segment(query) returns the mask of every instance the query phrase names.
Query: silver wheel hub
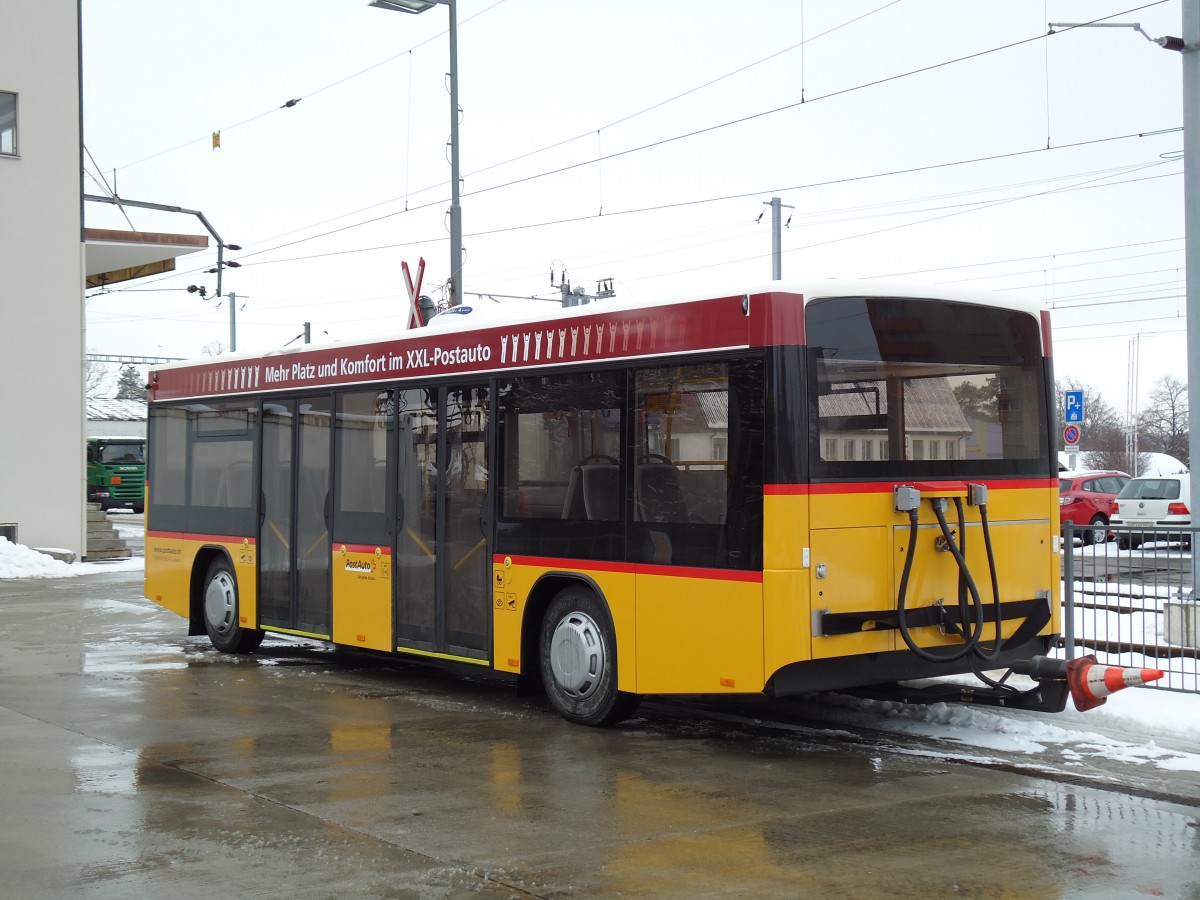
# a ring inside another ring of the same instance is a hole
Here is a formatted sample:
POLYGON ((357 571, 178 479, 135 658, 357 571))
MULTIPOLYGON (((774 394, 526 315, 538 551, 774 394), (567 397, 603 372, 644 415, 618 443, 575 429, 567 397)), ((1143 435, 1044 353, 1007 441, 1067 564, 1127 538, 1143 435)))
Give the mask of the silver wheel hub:
POLYGON ((563 617, 555 628, 551 641, 550 652, 550 664, 556 682, 561 689, 576 700, 585 700, 594 694, 598 688, 606 665, 603 643, 600 638, 600 629, 590 617, 580 612, 573 612, 563 617))
POLYGON ((219 572, 208 584, 205 594, 205 613, 207 621, 214 631, 220 634, 226 634, 231 631, 235 623, 234 619, 236 611, 235 586, 231 577, 227 572, 219 572))

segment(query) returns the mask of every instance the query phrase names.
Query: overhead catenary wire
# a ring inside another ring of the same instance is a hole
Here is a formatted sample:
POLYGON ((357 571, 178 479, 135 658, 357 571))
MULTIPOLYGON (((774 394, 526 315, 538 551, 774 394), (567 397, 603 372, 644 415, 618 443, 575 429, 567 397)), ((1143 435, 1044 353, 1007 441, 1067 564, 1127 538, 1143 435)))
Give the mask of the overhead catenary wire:
MULTIPOLYGON (((236 123, 216 129, 217 133, 226 133, 275 113, 282 109, 292 109, 304 99, 311 98, 350 81, 404 56, 440 38, 447 31, 443 30, 419 42, 406 50, 383 59, 366 67, 306 93, 299 97, 290 99, 279 105, 273 106, 236 123)), ((207 133, 117 167, 119 169, 128 169, 195 144, 211 141, 211 133, 207 133)), ((489 6, 462 20, 460 26, 489 12, 507 0, 497 0, 489 6)))
MULTIPOLYGON (((288 262, 294 262, 348 255, 358 253, 395 249, 412 244, 436 241, 445 239, 438 236, 360 248, 354 248, 315 254, 310 254, 294 257, 287 257, 275 260, 260 260, 256 262, 244 262, 247 267, 288 262)), ((942 168, 967 164, 972 162, 989 161, 997 157, 987 157, 956 161, 888 172, 859 176, 852 176, 846 179, 842 179, 829 182, 823 182, 816 185, 794 185, 785 190, 798 191, 809 187, 824 186, 852 181, 858 181, 870 178, 878 178, 901 174, 906 174, 916 171, 922 172, 942 168)), ((608 217, 645 213, 694 205, 702 203, 711 203, 741 199, 752 196, 757 196, 760 192, 747 192, 746 194, 732 195, 725 195, 720 197, 699 199, 621 211, 610 212, 608 217)), ((594 217, 589 214, 580 216, 563 219, 530 223, 470 233, 472 237, 497 234, 540 227, 548 227, 586 220, 594 217)), ((1075 145, 1065 145, 1064 147, 1051 149, 1067 149, 1072 146, 1082 146, 1130 137, 1140 137, 1146 133, 1095 139, 1075 145)), ((159 276, 159 280, 185 276, 204 271, 206 265, 199 265, 194 269, 159 276)), ((1038 195, 1047 193, 1064 192, 1073 190, 1094 189, 1096 185, 1083 185, 1059 188, 1054 191, 1038 192, 1038 195)), ((1127 171, 1138 166, 1126 166, 1115 169, 1101 170, 1102 173, 1127 171)), ((1018 151, 1018 154, 1047 152, 1042 147, 1029 151, 1018 151)), ((1140 164, 1142 168, 1160 164, 1170 161, 1156 160, 1152 163, 1140 164)), ((107 293, 119 293, 130 288, 109 288, 107 293)), ((897 273, 902 275, 926 273, 933 270, 920 270, 919 272, 897 273)), ((864 235, 854 235, 844 237, 837 240, 850 240, 864 235)), ((986 208, 987 204, 973 204, 972 208, 986 208)), ((256 253, 242 255, 243 260, 258 254, 256 253)), ((746 257, 745 260, 761 258, 762 254, 751 257, 746 257)), ((1060 178, 1077 177, 1082 177, 1082 175, 1065 175, 1060 178)), ((304 241, 297 241, 282 246, 293 246, 304 241)), ((1000 188, 985 188, 978 191, 992 191, 1000 188)), ((897 227, 905 227, 922 223, 906 223, 906 225, 897 227)), ((645 278, 662 277, 656 274, 645 278)), ((1151 132, 1157 134, 1165 133, 1163 131, 1151 132)), ((877 277, 896 277, 894 275, 877 277)), ((1045 183, 1044 179, 1036 183, 1045 183)), ((1006 198, 1010 201, 1017 198, 1006 198)), ((917 211, 909 211, 911 215, 917 211)), ((347 228, 334 230, 343 231, 347 228)), ((993 205, 999 201, 992 201, 993 205)), ((1175 129, 1167 129, 1168 132, 1175 129)), ((1008 156, 1013 154, 1004 154, 1008 156)))
MULTIPOLYGON (((663 209, 675 208, 679 206, 692 205, 696 203, 711 202, 718 202, 724 198, 708 198, 704 199, 687 201, 679 204, 665 204, 657 206, 631 210, 615 212, 607 209, 604 213, 605 216, 620 215, 618 214, 630 215, 643 212, 651 212, 663 209)), ((579 219, 562 219, 551 222, 539 223, 533 223, 522 225, 514 226, 510 228, 496 229, 489 231, 474 232, 474 236, 485 234, 494 234, 503 233, 506 231, 515 230, 523 228, 541 227, 547 225, 555 225, 573 221, 578 221, 586 217, 579 217, 579 219)), ((255 263, 248 263, 248 265, 259 265, 276 262, 290 261, 299 260, 320 258, 329 254, 313 254, 308 256, 295 257, 288 260, 260 260, 255 263)), ((342 255, 348 252, 366 252, 375 249, 384 249, 377 247, 363 248, 358 250, 344 251, 337 251, 336 255, 342 255)), ((468 196, 473 196, 486 190, 495 190, 502 186, 498 185, 490 188, 485 188, 475 192, 468 196)), ((389 247, 403 246, 418 242, 414 241, 406 241, 398 244, 386 245, 389 247)), ((267 248, 258 251, 254 254, 246 254, 249 255, 256 255, 259 253, 268 253, 272 250, 281 248, 267 248)), ((751 194, 758 195, 761 191, 754 192, 749 192, 745 195, 740 196, 748 196, 751 194)), ((359 227, 360 224, 370 224, 369 223, 357 223, 347 227, 359 227)), ((303 240, 313 240, 321 236, 313 236, 303 240)), ((427 205, 432 206, 445 201, 437 201, 427 205)), ((371 221, 379 221, 379 219, 372 219, 371 221)), ((791 189, 793 188, 785 188, 779 190, 791 189)), ((916 225, 922 223, 910 223, 916 225)), ((181 273, 175 273, 176 277, 181 273)), ((1152 6, 1158 4, 1147 4, 1152 6)), ((337 229, 340 231, 346 229, 337 229)), ((328 234, 337 232, 328 232, 328 234)), ((909 227, 907 226, 898 226, 901 227, 909 227)), ((869 176, 872 177, 879 177, 877 176, 869 176)), ((826 182, 829 183, 836 183, 834 182, 826 182)), ((1011 201, 1003 201, 1006 202, 1013 202, 1011 201)))
MULTIPOLYGON (((1041 147, 1004 153, 827 180, 675 202, 608 212, 605 217, 609 217, 683 208, 703 204, 746 199, 766 193, 792 192, 857 183, 874 179, 924 173, 960 166, 1011 159, 1036 154, 1079 148, 1128 139, 1137 139, 1180 131, 1178 127, 1085 140, 1046 149, 1041 147)), ((253 257, 391 218, 403 212, 394 212, 272 247, 241 254, 238 259, 243 261, 253 257)), ((597 218, 593 213, 576 216, 474 232, 470 236, 481 236, 571 223, 597 218)), ((480 189, 464 194, 465 199, 518 183, 514 182, 480 189)), ((408 212, 443 205, 446 200, 437 200, 403 211, 408 212)), ((525 181, 562 171, 561 169, 520 180, 525 181)))
MULTIPOLYGON (((770 109, 690 131, 622 150, 616 151, 594 158, 589 158, 579 162, 559 167, 490 186, 484 187, 474 191, 463 193, 464 198, 476 196, 492 191, 510 187, 559 174, 583 167, 626 156, 630 154, 664 146, 671 143, 709 133, 719 129, 730 127, 793 109, 808 103, 812 103, 844 96, 863 90, 932 71, 952 65, 980 58, 987 55, 1004 51, 1040 40, 1045 40, 1051 35, 1045 34, 1040 34, 1035 36, 1011 42, 1006 44, 924 66, 904 72, 841 89, 805 101, 799 100, 770 109)), ((370 219, 308 237, 272 248, 261 250, 248 254, 244 254, 242 258, 276 249, 315 239, 356 227, 360 227, 406 212, 443 204, 447 202, 444 198, 409 208, 406 200, 406 209, 370 219)), ((729 75, 706 83, 688 91, 617 120, 602 128, 609 128, 677 99, 711 84, 721 80, 729 75)), ((1093 20, 1095 22, 1101 22, 1107 19, 1126 14, 1164 3, 1167 0, 1156 0, 1156 2, 1093 20)), ((513 158, 502 163, 479 170, 472 174, 478 174, 504 164, 522 159, 541 150, 513 158)), ((547 149, 577 140, 579 135, 564 142, 548 145, 547 149)), ((1076 142, 1071 144, 1060 145, 1060 148, 1084 145, 1089 142, 1076 142)), ((1018 154, 1001 154, 993 157, 988 157, 983 159, 999 159, 1018 154)), ((397 197, 391 200, 365 208, 368 209, 396 201, 397 197)), ((866 15, 872 14, 893 5, 891 3, 872 11, 866 15)), ((829 33, 836 29, 831 30, 809 39, 810 41, 829 33)), ((785 187, 770 190, 794 190, 800 188, 792 188, 785 187)), ((823 184, 842 183, 847 183, 847 181, 840 180, 835 182, 826 182, 823 184)), ((1069 30, 1052 33, 1055 34, 1067 34, 1069 30)), ((914 172, 924 170, 921 168, 906 171, 914 172)), ((1038 148, 1038 150, 1043 151, 1055 148, 1038 148)), ((859 17, 851 22, 861 20, 865 15, 859 17)), ((412 193, 422 193, 425 189, 421 189, 412 193)), ((404 54, 399 54, 388 59, 393 59, 404 54)), ((486 12, 498 4, 487 8, 486 12)), ((1022 151, 1026 153, 1036 152, 1038 151, 1022 151)), ((791 49, 799 45, 793 45, 791 49)), ((590 130, 584 134, 590 134, 590 130)), ((1160 132, 1148 132, 1147 134, 1160 132)))

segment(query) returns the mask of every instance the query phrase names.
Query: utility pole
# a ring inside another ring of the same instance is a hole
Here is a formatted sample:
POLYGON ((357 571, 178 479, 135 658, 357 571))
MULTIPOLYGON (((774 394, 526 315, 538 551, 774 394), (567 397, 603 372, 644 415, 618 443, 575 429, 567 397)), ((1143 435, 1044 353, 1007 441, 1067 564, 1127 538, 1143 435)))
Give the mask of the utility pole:
MULTIPOLYGON (((230 317, 230 334, 229 345, 230 353, 236 352, 236 308, 239 297, 236 293, 231 292, 226 296, 229 303, 230 317)), ((249 299, 247 295, 240 295, 242 300, 249 299)))
POLYGON ((457 46, 457 21, 456 0, 371 0, 368 6, 410 14, 419 14, 438 5, 448 6, 449 20, 449 83, 451 114, 450 129, 451 189, 452 199, 449 211, 450 227, 450 273, 448 281, 449 303, 451 307, 460 305, 463 297, 462 272, 463 261, 461 203, 461 183, 459 160, 459 115, 457 46))
MULTIPOLYGON (((1181 57, 1182 85, 1184 168, 1185 264, 1186 320, 1189 421, 1188 471, 1195 473, 1200 469, 1200 106, 1200 0, 1182 0, 1182 38, 1169 36, 1153 38, 1136 23, 1049 23, 1051 30, 1057 27, 1129 27, 1164 49, 1179 52, 1181 57)), ((1193 526, 1200 511, 1200 480, 1193 480, 1187 505, 1191 512, 1193 526)), ((1192 553, 1192 598, 1200 598, 1200 553, 1192 553)))
MULTIPOLYGON (((768 202, 764 202, 763 206, 770 206, 772 213, 772 281, 778 281, 782 280, 782 248, 781 229, 785 226, 781 224, 782 218, 781 213, 783 206, 779 197, 774 197, 768 202)), ((789 205, 785 207, 791 210, 795 208, 789 205)), ((789 214, 788 225, 791 217, 789 214)), ((761 220, 761 213, 758 219, 761 220)))
POLYGON ((1135 477, 1140 474, 1138 470, 1138 423, 1139 407, 1140 333, 1135 335, 1129 340, 1128 355, 1128 368, 1126 414, 1126 466, 1135 477))
POLYGON ((449 304, 456 307, 462 303, 463 291, 463 259, 462 236, 461 185, 459 154, 459 109, 457 55, 457 14, 454 0, 446 0, 449 13, 449 30, 451 127, 450 138, 451 160, 452 200, 450 210, 451 276, 449 304))
MULTIPOLYGON (((1189 421, 1189 471, 1200 476, 1200 111, 1197 107, 1200 102, 1200 0, 1182 0, 1182 23, 1183 33, 1181 53, 1184 141, 1184 169, 1186 300, 1189 421)), ((1189 506, 1194 526, 1200 513, 1200 479, 1192 479, 1189 506)), ((1200 553, 1192 552, 1192 598, 1196 599, 1200 581, 1200 553)))

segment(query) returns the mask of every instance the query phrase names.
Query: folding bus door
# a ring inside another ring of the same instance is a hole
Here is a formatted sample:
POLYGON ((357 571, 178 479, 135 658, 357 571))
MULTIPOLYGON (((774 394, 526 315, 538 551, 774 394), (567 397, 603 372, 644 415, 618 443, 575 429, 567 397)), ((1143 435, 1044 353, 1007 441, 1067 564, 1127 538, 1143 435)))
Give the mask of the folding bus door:
POLYGON ((488 488, 487 428, 489 417, 489 392, 484 384, 400 391, 397 403, 397 542, 394 565, 396 589, 396 634, 398 648, 464 659, 489 659, 491 605, 489 551, 485 523, 488 488))
POLYGON ((267 628, 325 638, 331 637, 330 556, 329 516, 330 512, 331 398, 326 396, 264 401, 259 543, 259 578, 260 624, 267 628))

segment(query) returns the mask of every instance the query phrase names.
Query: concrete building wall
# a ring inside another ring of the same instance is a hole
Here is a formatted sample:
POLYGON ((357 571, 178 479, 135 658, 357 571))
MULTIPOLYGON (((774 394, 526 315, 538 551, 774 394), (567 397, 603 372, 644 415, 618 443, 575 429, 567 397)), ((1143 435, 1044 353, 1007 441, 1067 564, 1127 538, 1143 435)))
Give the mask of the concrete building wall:
POLYGON ((0 90, 18 94, 18 156, 0 156, 0 474, 0 522, 17 522, 19 542, 31 546, 67 548, 82 556, 85 548, 85 480, 83 378, 84 340, 84 246, 82 241, 79 40, 79 0, 3 0, 0 4, 0 90))

